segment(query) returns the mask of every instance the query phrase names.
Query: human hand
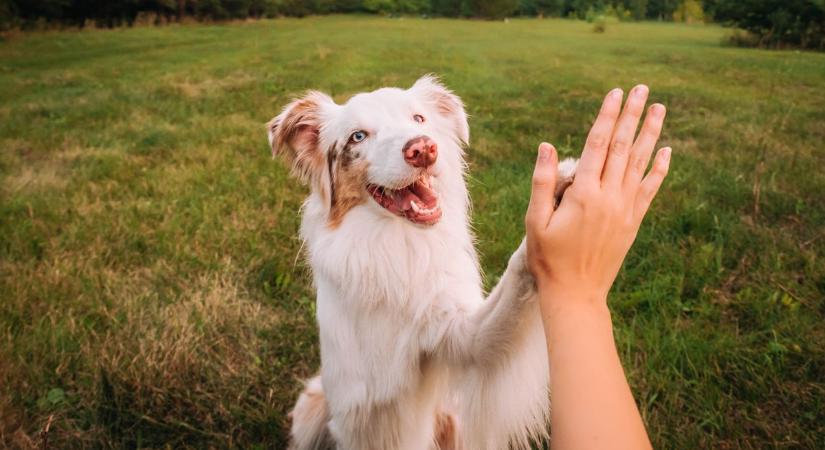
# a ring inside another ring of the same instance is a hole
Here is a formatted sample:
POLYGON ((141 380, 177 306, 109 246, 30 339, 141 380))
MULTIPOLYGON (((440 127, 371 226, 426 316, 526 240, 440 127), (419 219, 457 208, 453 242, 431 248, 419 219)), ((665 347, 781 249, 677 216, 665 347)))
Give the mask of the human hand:
POLYGON ((617 88, 608 94, 588 135, 573 183, 566 191, 559 207, 554 211, 554 194, 558 156, 555 148, 546 143, 541 143, 533 177, 531 198, 526 215, 527 255, 528 266, 541 290, 552 294, 545 300, 550 308, 580 301, 606 305, 607 294, 636 235, 642 220, 668 171, 671 149, 667 147, 658 151, 651 170, 644 175, 660 133, 666 112, 663 105, 655 104, 650 107, 638 137, 634 138, 648 95, 648 87, 640 85, 632 89, 622 111, 622 91, 617 88))

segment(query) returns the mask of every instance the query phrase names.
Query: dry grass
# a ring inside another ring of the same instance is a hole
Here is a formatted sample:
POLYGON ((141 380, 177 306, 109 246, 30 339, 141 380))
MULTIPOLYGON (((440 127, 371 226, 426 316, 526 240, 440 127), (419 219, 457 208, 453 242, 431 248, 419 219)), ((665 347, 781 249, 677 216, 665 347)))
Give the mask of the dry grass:
MULTIPOLYGON (((39 401, 51 411, 46 420, 50 425, 50 433, 24 425, 33 417, 13 405, 14 392, 29 388, 29 382, 13 374, 27 369, 30 363, 5 354, 2 376, 4 409, 3 432, 5 438, 22 446, 47 440, 58 448, 90 445, 95 441, 118 447, 135 441, 126 435, 136 427, 152 428, 157 434, 142 442, 185 446, 205 438, 214 445, 231 447, 238 439, 245 440, 249 431, 238 425, 239 410, 246 419, 265 422, 277 407, 273 387, 268 384, 260 354, 267 345, 266 336, 280 324, 278 316, 272 309, 250 299, 245 290, 237 285, 238 274, 227 266, 212 275, 193 280, 171 301, 161 299, 152 287, 150 270, 123 275, 114 273, 100 274, 106 281, 103 289, 105 300, 98 311, 98 325, 92 329, 55 311, 43 312, 41 321, 50 329, 61 329, 62 333, 83 343, 55 367, 55 375, 68 376, 74 359, 93 361, 98 373, 93 383, 78 383, 70 393, 63 389, 52 389, 39 401), (78 419, 73 413, 78 406, 96 410, 97 423, 81 435, 77 433, 78 419), (201 408, 212 405, 207 412, 201 408)), ((43 344, 54 352, 61 347, 59 334, 43 344)))

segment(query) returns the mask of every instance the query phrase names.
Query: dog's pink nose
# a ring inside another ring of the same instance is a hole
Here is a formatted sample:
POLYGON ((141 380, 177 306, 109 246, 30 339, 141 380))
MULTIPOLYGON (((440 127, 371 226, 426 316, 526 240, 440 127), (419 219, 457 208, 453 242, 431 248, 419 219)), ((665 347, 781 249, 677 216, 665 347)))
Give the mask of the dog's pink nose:
POLYGON ((413 167, 424 168, 428 167, 434 164, 437 158, 437 145, 432 139, 427 136, 419 136, 408 141, 402 149, 404 157, 408 164, 412 165, 413 167))

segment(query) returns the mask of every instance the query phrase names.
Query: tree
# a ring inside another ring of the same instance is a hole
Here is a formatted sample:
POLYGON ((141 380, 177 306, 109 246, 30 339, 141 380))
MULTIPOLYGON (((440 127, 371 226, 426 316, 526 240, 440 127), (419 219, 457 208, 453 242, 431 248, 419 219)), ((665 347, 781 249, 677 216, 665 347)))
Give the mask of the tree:
POLYGON ((825 49, 825 1, 819 0, 717 0, 713 6, 714 16, 716 20, 745 29, 757 37, 759 45, 770 47, 797 46, 814 49, 825 49))
POLYGON ((648 4, 648 0, 624 0, 623 2, 624 8, 630 12, 633 19, 638 20, 644 20, 647 16, 648 4))
POLYGON ((647 18, 662 20, 671 20, 675 11, 679 6, 682 3, 681 0, 649 0, 647 4, 647 18))
POLYGON ((427 0, 363 0, 362 7, 369 12, 387 14, 385 13, 399 14, 408 13, 406 14, 425 13, 430 11, 430 2, 427 0))
POLYGON ((535 16, 558 16, 561 14, 564 7, 564 0, 521 0, 518 10, 520 15, 535 16))
POLYGON ((471 12, 475 15, 486 18, 495 19, 500 19, 513 14, 517 9, 519 5, 519 0, 468 0, 467 4, 471 12))
POLYGON ((697 0, 685 0, 676 10, 673 14, 673 20, 677 22, 695 23, 704 21, 704 12, 701 3, 697 0))

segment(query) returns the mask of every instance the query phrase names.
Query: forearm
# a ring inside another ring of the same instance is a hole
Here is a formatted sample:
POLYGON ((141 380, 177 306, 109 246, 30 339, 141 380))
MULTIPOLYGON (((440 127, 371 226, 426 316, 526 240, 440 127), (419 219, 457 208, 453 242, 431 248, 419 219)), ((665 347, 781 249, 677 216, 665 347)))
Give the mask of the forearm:
POLYGON ((556 293, 551 289, 541 289, 542 317, 546 332, 551 375, 552 412, 551 417, 552 441, 555 450, 612 448, 617 449, 632 449, 651 448, 646 432, 623 371, 613 337, 611 318, 604 298, 569 298, 588 295, 580 292, 556 293), (559 296, 552 300, 546 296, 559 296))

